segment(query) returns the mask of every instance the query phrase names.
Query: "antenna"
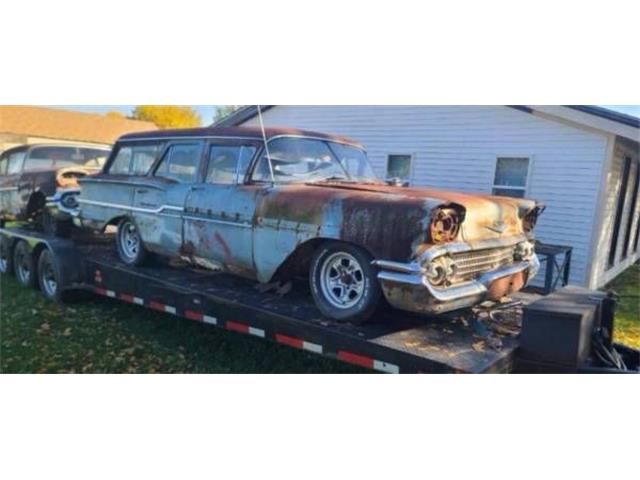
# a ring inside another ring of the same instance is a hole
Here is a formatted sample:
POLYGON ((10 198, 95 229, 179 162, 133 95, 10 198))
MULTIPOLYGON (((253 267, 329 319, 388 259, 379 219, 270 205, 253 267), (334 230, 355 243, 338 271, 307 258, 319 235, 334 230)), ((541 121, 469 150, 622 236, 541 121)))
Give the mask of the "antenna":
POLYGON ((275 176, 272 162, 271 157, 269 150, 265 128, 263 119, 262 114, 261 106, 257 105, 258 116, 263 138, 264 145, 269 167, 272 184, 272 186, 275 186, 275 176))

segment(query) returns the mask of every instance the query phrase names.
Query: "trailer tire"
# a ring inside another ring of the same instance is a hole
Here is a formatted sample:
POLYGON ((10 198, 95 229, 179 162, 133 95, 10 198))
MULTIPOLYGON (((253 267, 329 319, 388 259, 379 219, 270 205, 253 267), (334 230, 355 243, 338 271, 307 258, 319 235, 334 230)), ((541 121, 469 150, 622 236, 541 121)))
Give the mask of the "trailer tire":
POLYGON ((61 285, 61 279, 60 270, 55 257, 49 249, 45 247, 40 254, 38 262, 37 275, 39 286, 42 293, 47 299, 57 302, 62 302, 61 285))
POLYGON ((119 257, 126 264, 132 266, 140 266, 144 264, 147 258, 147 252, 142 241, 137 225, 129 218, 125 218, 119 223, 116 238, 116 245, 119 257))
POLYGON ((5 274, 9 275, 13 273, 13 258, 11 246, 11 240, 7 237, 1 234, 0 239, 0 274, 5 274))
POLYGON ((13 262, 15 275, 18 283, 25 287, 34 288, 37 286, 37 282, 36 265, 33 256, 33 254, 28 244, 24 240, 20 240, 15 246, 13 254, 13 262))
POLYGON ((367 252, 356 246, 339 242, 331 242, 320 247, 313 256, 309 276, 311 290, 316 305, 323 315, 334 320, 359 324, 367 323, 378 307, 382 294, 377 277, 377 272, 371 263, 372 259, 367 252))

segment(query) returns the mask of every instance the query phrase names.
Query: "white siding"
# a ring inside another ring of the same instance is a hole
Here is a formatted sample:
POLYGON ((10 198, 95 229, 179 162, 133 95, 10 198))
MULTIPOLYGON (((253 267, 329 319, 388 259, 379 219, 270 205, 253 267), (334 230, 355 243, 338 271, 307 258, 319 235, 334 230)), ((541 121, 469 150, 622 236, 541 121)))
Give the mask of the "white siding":
POLYGON ((597 240, 596 254, 594 262, 593 286, 600 286, 605 285, 640 258, 639 251, 634 254, 632 245, 627 258, 623 258, 629 215, 634 214, 631 239, 633 243, 637 229, 637 223, 640 219, 637 214, 640 209, 640 196, 637 200, 633 210, 631 204, 633 192, 633 181, 629 185, 627 191, 620 230, 618 236, 617 253, 614 266, 609 268, 608 263, 619 196, 624 181, 628 182, 628 177, 623 179, 623 174, 625 158, 629 156, 632 160, 632 164, 629 177, 634 178, 637 170, 639 157, 638 150, 638 143, 624 141, 619 138, 615 142, 612 162, 606 177, 606 195, 603 204, 603 225, 596 230, 597 240))
MULTIPOLYGON (((364 143, 378 175, 385 176, 387 154, 411 154, 415 156, 413 184, 440 188, 490 193, 493 183, 497 156, 530 156, 532 160, 528 197, 544 202, 548 207, 537 230, 538 236, 543 242, 574 246, 571 282, 585 285, 601 173, 606 156, 607 136, 541 118, 503 106, 291 106, 279 105, 263 113, 267 126, 286 126, 345 135, 364 143)), ((246 123, 256 126, 257 118, 246 123)))

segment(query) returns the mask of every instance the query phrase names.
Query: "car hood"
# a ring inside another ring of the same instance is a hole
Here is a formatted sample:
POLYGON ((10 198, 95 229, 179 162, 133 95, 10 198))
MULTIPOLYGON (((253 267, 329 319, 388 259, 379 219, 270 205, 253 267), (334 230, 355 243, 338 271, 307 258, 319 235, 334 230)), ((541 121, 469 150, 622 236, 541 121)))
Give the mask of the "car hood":
POLYGON ((464 208, 465 216, 461 231, 461 240, 469 242, 520 235, 524 233, 522 227, 522 218, 537 206, 536 202, 532 200, 493 196, 484 194, 467 193, 427 188, 410 188, 379 184, 360 184, 323 182, 319 183, 308 184, 309 188, 318 188, 339 191, 363 196, 374 202, 379 198, 380 202, 402 199, 406 201, 421 203, 429 214, 435 208, 445 206, 457 206, 464 208))

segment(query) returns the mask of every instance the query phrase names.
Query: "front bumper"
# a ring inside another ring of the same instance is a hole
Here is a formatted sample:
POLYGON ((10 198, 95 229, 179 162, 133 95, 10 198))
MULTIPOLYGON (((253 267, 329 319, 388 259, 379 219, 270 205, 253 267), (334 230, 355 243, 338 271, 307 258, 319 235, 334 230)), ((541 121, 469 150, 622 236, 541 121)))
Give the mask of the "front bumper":
POLYGON ((422 266, 416 262, 407 264, 403 263, 379 261, 373 263, 381 269, 378 276, 382 289, 387 300, 392 306, 399 309, 421 313, 438 314, 474 306, 486 300, 496 300, 523 289, 538 272, 540 268, 539 258, 534 254, 526 260, 519 261, 507 266, 483 273, 474 280, 446 287, 436 287, 431 284, 422 266))

